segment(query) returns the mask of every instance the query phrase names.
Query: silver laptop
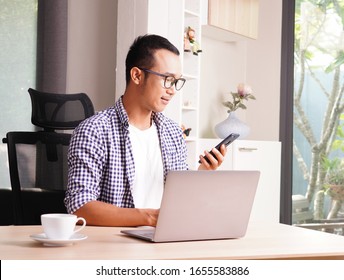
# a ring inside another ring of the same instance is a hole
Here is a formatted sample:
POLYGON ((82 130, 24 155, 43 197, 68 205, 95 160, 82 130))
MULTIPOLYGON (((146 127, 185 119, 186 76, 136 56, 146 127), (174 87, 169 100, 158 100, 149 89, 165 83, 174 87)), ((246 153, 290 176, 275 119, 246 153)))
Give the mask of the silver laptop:
POLYGON ((121 232, 127 235, 139 238, 153 242, 162 242, 185 241, 217 239, 239 238, 245 236, 260 174, 259 171, 219 171, 170 171, 167 176, 158 219, 156 227, 146 227, 137 229, 123 230, 121 232))

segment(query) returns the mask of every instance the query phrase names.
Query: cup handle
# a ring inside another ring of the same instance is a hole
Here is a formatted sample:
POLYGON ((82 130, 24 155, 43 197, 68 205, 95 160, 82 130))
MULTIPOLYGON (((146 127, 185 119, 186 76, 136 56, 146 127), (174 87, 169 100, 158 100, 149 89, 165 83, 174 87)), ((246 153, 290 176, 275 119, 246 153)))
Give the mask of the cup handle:
POLYGON ((86 220, 84 218, 80 217, 78 217, 77 220, 77 222, 80 221, 84 222, 83 223, 78 229, 73 232, 75 233, 81 231, 86 225, 86 220))

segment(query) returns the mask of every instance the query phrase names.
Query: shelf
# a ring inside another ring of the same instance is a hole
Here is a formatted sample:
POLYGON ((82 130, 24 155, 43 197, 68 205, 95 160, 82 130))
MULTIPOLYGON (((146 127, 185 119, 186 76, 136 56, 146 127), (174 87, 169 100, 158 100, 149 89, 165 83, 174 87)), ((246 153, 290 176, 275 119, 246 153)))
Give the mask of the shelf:
POLYGON ((185 140, 187 142, 194 142, 198 140, 194 137, 186 137, 185 140))
POLYGON ((186 73, 182 76, 187 80, 191 80, 198 79, 198 76, 186 73))
POLYGON ((184 10, 185 16, 188 17, 199 17, 201 16, 197 13, 193 12, 189 10, 184 10))
POLYGON ((184 11, 190 14, 191 15, 199 16, 200 15, 201 5, 200 0, 184 0, 184 11))
POLYGON ((197 111, 198 110, 197 107, 191 106, 182 106, 182 110, 189 111, 197 111))
POLYGON ((234 43, 239 41, 256 40, 253 38, 249 37, 236 33, 226 30, 225 29, 210 25, 202 25, 202 36, 208 37, 216 40, 230 43, 234 43))
MULTIPOLYGON (((187 81, 181 93, 181 100, 179 109, 181 118, 181 124, 188 128, 191 128, 190 134, 184 139, 187 145, 188 155, 188 166, 195 169, 195 165, 198 161, 198 155, 196 154, 199 132, 199 128, 198 117, 199 111, 198 107, 199 105, 200 87, 199 89, 201 55, 197 56, 190 52, 183 52, 182 57, 182 66, 183 76, 187 81)), ((184 8, 182 13, 183 19, 183 29, 184 33, 188 26, 195 30, 195 40, 201 44, 201 0, 186 0, 181 2, 183 2, 184 8)))

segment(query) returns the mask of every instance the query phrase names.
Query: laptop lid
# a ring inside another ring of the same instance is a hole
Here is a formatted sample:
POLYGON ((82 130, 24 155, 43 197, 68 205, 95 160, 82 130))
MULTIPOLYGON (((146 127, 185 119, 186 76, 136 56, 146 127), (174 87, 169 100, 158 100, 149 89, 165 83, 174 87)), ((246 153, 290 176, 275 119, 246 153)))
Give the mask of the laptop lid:
POLYGON ((245 236, 260 174, 260 171, 193 171, 189 170, 187 171, 170 171, 167 176, 159 215, 153 238, 147 237, 147 230, 128 230, 122 232, 127 234, 155 242, 187 241, 196 240, 239 238, 245 236), (143 231, 144 237, 136 236, 137 231, 143 231))

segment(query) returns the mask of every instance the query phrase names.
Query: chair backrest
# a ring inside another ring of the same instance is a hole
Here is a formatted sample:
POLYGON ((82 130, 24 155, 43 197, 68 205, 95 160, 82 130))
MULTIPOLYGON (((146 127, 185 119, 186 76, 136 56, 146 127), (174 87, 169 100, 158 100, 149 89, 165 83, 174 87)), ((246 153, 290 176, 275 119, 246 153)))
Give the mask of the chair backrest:
POLYGON ((63 202, 67 182, 68 172, 67 155, 71 134, 41 131, 39 132, 8 132, 4 141, 7 145, 8 149, 8 153, 10 177, 13 197, 14 211, 14 224, 40 224, 40 215, 44 213, 53 212, 66 212, 63 202))
POLYGON ((63 94, 59 93, 51 93, 38 91, 29 87, 28 91, 31 97, 32 109, 31 122, 35 125, 41 127, 46 131, 63 130, 73 129, 83 120, 91 116, 95 113, 93 105, 89 97, 84 93, 63 94))

